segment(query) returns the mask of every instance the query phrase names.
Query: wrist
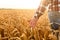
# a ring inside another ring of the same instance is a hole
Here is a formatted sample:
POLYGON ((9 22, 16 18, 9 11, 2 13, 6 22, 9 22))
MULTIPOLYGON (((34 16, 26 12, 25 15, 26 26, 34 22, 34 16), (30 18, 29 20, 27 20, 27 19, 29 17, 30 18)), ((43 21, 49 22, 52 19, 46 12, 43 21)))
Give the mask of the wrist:
POLYGON ((35 21, 38 21, 38 18, 36 17, 31 18, 35 21))
POLYGON ((33 17, 36 19, 40 19, 38 18, 42 15, 41 11, 40 13, 38 12, 37 11, 33 17))

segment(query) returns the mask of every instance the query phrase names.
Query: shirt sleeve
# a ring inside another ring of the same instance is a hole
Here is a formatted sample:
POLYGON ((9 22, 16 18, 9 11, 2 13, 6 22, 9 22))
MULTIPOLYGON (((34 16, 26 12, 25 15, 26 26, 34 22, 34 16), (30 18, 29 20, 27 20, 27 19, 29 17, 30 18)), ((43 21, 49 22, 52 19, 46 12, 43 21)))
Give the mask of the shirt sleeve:
POLYGON ((33 17, 36 18, 36 17, 39 18, 47 8, 47 7, 49 3, 47 0, 42 0, 40 4, 33 17))

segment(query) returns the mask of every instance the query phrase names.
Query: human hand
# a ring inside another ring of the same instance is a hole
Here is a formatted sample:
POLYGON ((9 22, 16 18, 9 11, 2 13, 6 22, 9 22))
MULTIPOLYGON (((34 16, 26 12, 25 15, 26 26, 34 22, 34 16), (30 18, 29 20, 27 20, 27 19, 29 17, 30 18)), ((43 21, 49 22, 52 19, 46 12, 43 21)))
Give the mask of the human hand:
POLYGON ((29 22, 29 23, 31 27, 35 27, 36 25, 36 23, 38 19, 36 18, 32 18, 29 22))

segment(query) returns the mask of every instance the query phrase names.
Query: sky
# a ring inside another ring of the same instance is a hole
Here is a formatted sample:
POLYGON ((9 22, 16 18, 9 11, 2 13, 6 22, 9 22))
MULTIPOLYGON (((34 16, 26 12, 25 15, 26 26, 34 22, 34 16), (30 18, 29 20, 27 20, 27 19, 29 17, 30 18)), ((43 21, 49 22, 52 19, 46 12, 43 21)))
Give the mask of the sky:
POLYGON ((0 0, 0 8, 7 8, 20 9, 37 9, 39 5, 41 0, 0 0))

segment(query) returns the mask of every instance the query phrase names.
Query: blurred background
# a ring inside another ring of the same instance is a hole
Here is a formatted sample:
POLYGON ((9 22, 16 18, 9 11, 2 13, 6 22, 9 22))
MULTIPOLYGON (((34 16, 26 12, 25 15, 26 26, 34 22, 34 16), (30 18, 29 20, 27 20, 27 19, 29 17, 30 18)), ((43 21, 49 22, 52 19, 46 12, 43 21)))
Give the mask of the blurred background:
POLYGON ((41 1, 42 0, 0 0, 0 40, 56 40, 56 36, 52 35, 50 31, 50 26, 47 14, 47 11, 45 11, 44 15, 41 16, 37 22, 37 23, 34 29, 31 29, 30 25, 29 24, 29 19, 30 21, 35 12, 37 8, 38 8, 41 1))
POLYGON ((0 0, 0 8, 7 8, 20 9, 36 9, 39 5, 41 0, 0 0))

